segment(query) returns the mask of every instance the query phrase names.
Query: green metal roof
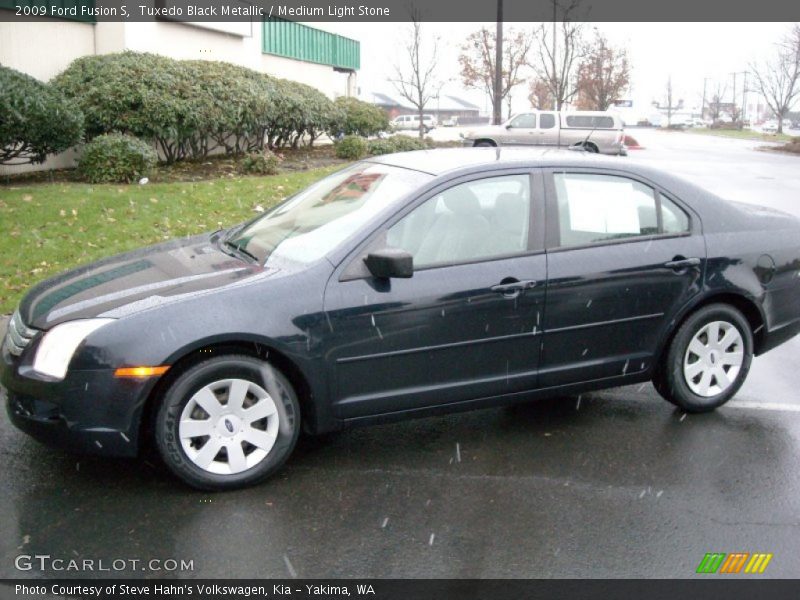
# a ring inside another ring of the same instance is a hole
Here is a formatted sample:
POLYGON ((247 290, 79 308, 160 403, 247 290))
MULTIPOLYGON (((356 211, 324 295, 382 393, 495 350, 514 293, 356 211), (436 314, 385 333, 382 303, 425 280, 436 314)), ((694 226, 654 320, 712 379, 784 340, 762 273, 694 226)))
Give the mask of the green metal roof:
POLYGON ((344 69, 358 70, 360 66, 360 42, 346 37, 324 31, 292 21, 274 18, 264 20, 262 27, 262 52, 308 62, 322 64, 344 69))

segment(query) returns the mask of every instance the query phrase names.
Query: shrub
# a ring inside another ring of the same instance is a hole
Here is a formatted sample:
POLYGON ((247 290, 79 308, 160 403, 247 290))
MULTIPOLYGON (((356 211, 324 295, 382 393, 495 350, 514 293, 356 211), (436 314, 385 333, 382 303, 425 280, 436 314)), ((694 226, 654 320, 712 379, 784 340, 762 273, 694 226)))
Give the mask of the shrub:
POLYGON ((344 97, 338 97, 333 104, 333 117, 329 129, 329 135, 333 137, 344 135, 374 136, 383 131, 388 131, 390 127, 388 116, 381 108, 354 98, 344 97))
POLYGON ((249 174, 274 175, 278 173, 280 164, 283 159, 277 154, 267 149, 262 152, 253 152, 246 155, 241 162, 241 167, 244 172, 249 174))
POLYGON ((396 135, 392 137, 380 139, 370 140, 368 144, 368 153, 372 155, 379 155, 392 153, 427 149, 428 145, 424 142, 418 139, 403 135, 396 135))
POLYGON ((369 140, 368 144, 368 153, 371 155, 381 155, 393 153, 397 151, 392 138, 386 138, 380 139, 369 140))
POLYGON ((192 101, 193 96, 200 92, 188 78, 188 72, 180 67, 178 61, 152 54, 125 52, 124 53, 83 57, 76 60, 52 81, 66 96, 75 100, 85 114, 87 139, 116 131, 156 142, 168 161, 177 160, 190 154, 191 138, 196 135, 198 115, 192 101))
POLYGON ((399 152, 421 150, 427 149, 428 145, 422 140, 404 135, 396 135, 392 138, 395 148, 395 152, 399 152))
POLYGON ((366 155, 368 148, 366 140, 357 136, 346 136, 335 144, 335 153, 338 158, 353 160, 359 159, 366 155))
POLYGON ((78 170, 81 176, 91 183, 130 183, 146 176, 157 162, 156 152, 146 143, 132 136, 116 133, 95 136, 84 148, 78 164, 78 170))
POLYGON ((83 116, 80 110, 62 94, 51 86, 10 68, 0 66, 0 164, 42 163, 48 155, 66 150, 79 142, 83 134, 83 116))

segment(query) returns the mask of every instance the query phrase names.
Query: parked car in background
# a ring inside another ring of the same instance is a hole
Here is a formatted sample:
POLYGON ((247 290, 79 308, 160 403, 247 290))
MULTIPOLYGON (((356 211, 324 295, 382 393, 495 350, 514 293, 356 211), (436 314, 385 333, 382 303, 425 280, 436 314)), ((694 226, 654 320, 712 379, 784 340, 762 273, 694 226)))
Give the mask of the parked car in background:
POLYGON ((578 111, 574 112, 539 112, 523 113, 512 118, 502 125, 475 128, 461 135, 465 146, 522 146, 526 145, 564 147, 581 147, 589 152, 616 155, 626 155, 624 140, 624 127, 621 119, 616 113, 597 111, 578 111))
POLYGON ((761 128, 762 132, 767 133, 777 133, 778 129, 778 122, 773 120, 764 123, 761 128))
POLYGON ((32 287, 11 318, 0 361, 0 391, 14 425, 42 441, 109 456, 133 456, 153 444, 174 475, 202 489, 228 489, 253 484, 276 472, 290 455, 301 431, 324 433, 352 425, 484 407, 651 381, 662 396, 686 412, 708 412, 730 400, 745 380, 752 360, 800 332, 800 219, 775 211, 726 201, 664 171, 586 153, 509 148, 477 148, 407 152, 363 160, 329 176, 247 223, 134 251, 66 272, 32 287))
MULTIPOLYGON (((402 115, 397 117, 392 121, 392 125, 395 130, 411 130, 418 131, 420 128, 420 122, 419 115, 402 115)), ((435 128, 437 124, 433 115, 424 114, 423 117, 423 131, 427 133, 435 128)))
POLYGON ((443 119, 441 123, 443 127, 454 127, 458 125, 458 117, 454 116, 443 119))

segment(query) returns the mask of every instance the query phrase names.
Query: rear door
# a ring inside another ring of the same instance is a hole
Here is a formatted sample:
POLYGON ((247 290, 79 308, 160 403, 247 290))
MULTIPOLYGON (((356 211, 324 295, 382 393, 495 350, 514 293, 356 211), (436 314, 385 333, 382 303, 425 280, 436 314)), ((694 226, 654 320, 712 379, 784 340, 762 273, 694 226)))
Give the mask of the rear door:
POLYGON ((544 339, 539 384, 543 387, 635 374, 650 368, 663 333, 682 306, 700 291, 706 255, 698 218, 689 209, 648 182, 625 173, 613 174, 593 170, 563 171, 554 170, 545 176, 548 199, 548 220, 547 245, 549 278, 544 339))
POLYGON ((544 226, 541 178, 526 170, 483 174, 443 185, 389 223, 351 257, 333 277, 325 294, 325 309, 329 319, 331 351, 325 356, 331 375, 334 410, 339 418, 348 419, 424 408, 521 391, 536 386, 546 275, 546 258, 543 251, 544 226), (363 267, 363 258, 370 250, 388 246, 405 249, 415 257, 414 276, 408 279, 377 280, 363 267))
POLYGON ((557 113, 548 112, 539 114, 538 141, 539 145, 554 146, 559 146, 559 129, 557 120, 558 116, 557 113))

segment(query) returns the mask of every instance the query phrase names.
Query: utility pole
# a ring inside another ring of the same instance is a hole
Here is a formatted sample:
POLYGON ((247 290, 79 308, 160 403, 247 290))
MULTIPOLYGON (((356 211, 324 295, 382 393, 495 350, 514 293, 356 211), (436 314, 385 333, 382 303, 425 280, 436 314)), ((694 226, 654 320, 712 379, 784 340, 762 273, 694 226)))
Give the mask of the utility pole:
POLYGON ((495 125, 500 125, 502 122, 502 89, 503 81, 502 74, 503 52, 503 0, 497 0, 496 45, 494 82, 493 101, 493 120, 495 125))
POLYGON ((701 109, 701 115, 700 117, 703 121, 705 118, 706 96, 706 90, 707 82, 710 78, 704 78, 704 82, 702 102, 701 109))
POLYGON ((554 103, 553 110, 556 111, 560 110, 558 103, 558 88, 561 84, 557 82, 556 73, 556 64, 557 42, 557 33, 556 29, 557 25, 557 0, 553 0, 553 20, 552 43, 552 65, 553 91, 554 103))

